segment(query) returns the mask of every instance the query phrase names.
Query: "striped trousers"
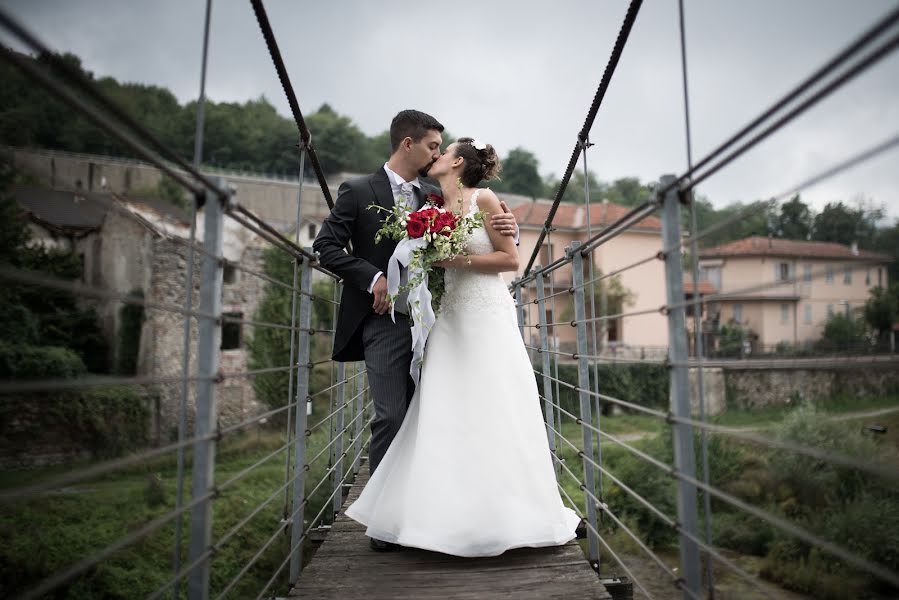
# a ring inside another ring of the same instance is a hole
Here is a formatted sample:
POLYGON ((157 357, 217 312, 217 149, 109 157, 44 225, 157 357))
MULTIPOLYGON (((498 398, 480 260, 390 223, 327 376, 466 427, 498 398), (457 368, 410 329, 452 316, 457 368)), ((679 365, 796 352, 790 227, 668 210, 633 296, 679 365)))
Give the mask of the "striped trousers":
POLYGON ((372 431, 369 452, 369 466, 371 474, 375 471, 402 424, 414 392, 414 384, 409 372, 412 355, 412 345, 411 329, 406 314, 396 313, 396 323, 392 322, 389 314, 382 315, 370 314, 364 322, 362 334, 368 380, 372 397, 375 415, 371 425, 372 431))

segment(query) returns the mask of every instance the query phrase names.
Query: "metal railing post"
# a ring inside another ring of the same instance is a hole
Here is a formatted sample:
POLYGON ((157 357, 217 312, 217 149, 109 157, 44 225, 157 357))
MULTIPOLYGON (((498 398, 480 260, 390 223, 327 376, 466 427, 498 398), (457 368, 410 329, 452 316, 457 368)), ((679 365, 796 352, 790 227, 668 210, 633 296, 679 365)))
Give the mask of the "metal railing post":
MULTIPOLYGON (((195 435, 197 439, 193 447, 192 498, 197 499, 207 495, 214 488, 214 475, 216 439, 212 437, 217 427, 217 409, 215 401, 215 390, 221 338, 221 326, 223 267, 218 257, 223 251, 224 208, 230 197, 226 182, 220 178, 214 179, 222 191, 217 195, 207 194, 204 210, 204 229, 200 289, 200 311, 214 317, 199 317, 198 342, 195 435)), ((190 529, 189 564, 200 559, 211 545, 212 531, 212 497, 194 506, 191 512, 190 529)), ((207 557, 188 575, 188 599, 193 600, 207 600, 209 593, 210 563, 207 557)))
MULTIPOLYGON (((298 365, 295 361, 297 331, 296 327, 297 313, 297 304, 301 296, 296 293, 300 266, 297 259, 293 259, 293 275, 292 284, 293 292, 291 298, 291 323, 289 353, 289 365, 298 365)), ((305 163, 305 147, 301 145, 299 152, 299 163, 300 183, 298 187, 297 205, 294 238, 295 243, 299 244, 303 192, 302 175, 305 163)), ((289 519, 289 504, 290 487, 288 484, 284 491, 283 517, 289 519)), ((291 402, 294 397, 293 390, 295 373, 288 372, 288 389, 287 404, 291 402)), ((289 483, 291 454, 289 450, 285 454, 285 484, 289 483)), ((292 423, 290 410, 288 409, 286 423, 286 438, 290 441, 292 423)))
POLYGON ((300 291, 307 294, 299 294, 299 327, 297 347, 297 360, 294 416, 295 428, 294 463, 293 500, 292 505, 289 585, 294 586, 298 580, 302 561, 302 535, 304 527, 305 479, 305 460, 307 416, 307 404, 312 400, 308 395, 311 372, 310 364, 310 334, 312 311, 312 300, 309 295, 312 291, 312 266, 308 258, 304 258, 301 265, 300 280, 300 291))
MULTIPOLYGON (((542 359, 543 393, 545 401, 545 419, 550 450, 555 454, 556 450, 555 439, 552 426, 555 422, 553 403, 552 382, 549 375, 550 371, 550 361, 548 333, 545 306, 545 293, 543 273, 537 265, 536 290, 538 310, 538 327, 542 359)), ((557 473, 560 468, 554 465, 557 473)))
POLYGON ((333 488, 333 511, 335 515, 339 513, 343 500, 342 487, 344 482, 343 477, 344 429, 344 417, 346 408, 342 406, 346 401, 346 386, 345 382, 346 362, 337 362, 337 375, 336 402, 334 418, 335 422, 334 427, 337 438, 333 448, 334 455, 333 488))
POLYGON ((524 328, 525 319, 524 314, 524 307, 520 306, 522 302, 522 285, 520 279, 515 279, 512 283, 514 291, 514 298, 516 306, 516 315, 519 328, 523 341, 525 337, 524 328))
MULTIPOLYGON (((667 311, 668 321, 670 373, 670 410, 675 416, 689 419, 691 415, 687 365, 688 356, 685 311, 682 303, 684 299, 682 257, 679 250, 671 250, 665 256, 667 304, 675 306, 667 311)), ((679 527, 689 535, 679 534, 680 559, 685 598, 701 596, 701 582, 699 548, 693 540, 698 539, 697 490, 694 485, 678 477, 677 488, 677 510, 679 527)), ((674 465, 678 472, 695 479, 696 475, 692 425, 683 423, 673 423, 674 465)), ((680 240, 680 195, 678 189, 673 188, 664 195, 662 211, 663 248, 673 248, 680 240)), ((667 187, 675 180, 675 176, 667 175, 661 178, 660 184, 667 187)))
POLYGON ((364 419, 363 415, 365 403, 364 402, 364 376, 362 372, 365 366, 364 362, 355 362, 353 393, 355 400, 355 404, 353 408, 353 414, 355 419, 354 433, 353 437, 355 440, 353 450, 354 461, 353 472, 354 476, 358 474, 361 464, 362 433, 364 425, 364 419))
MULTIPOLYGON (((592 424, 592 416, 591 399, 589 394, 590 386, 587 340, 586 316, 584 290, 583 258, 580 251, 581 241, 573 241, 567 252, 571 259, 574 294, 574 320, 571 324, 576 325, 577 335, 577 351, 580 418, 584 424, 592 424)), ((588 520, 592 528, 588 528, 588 559, 595 571, 599 572, 599 561, 598 540, 595 531, 597 531, 597 503, 585 493, 585 500, 588 520)), ((586 491, 596 497, 596 486, 595 469, 587 461, 583 461, 586 491)), ((593 435, 590 429, 582 426, 583 438, 583 454, 593 459, 593 435)))

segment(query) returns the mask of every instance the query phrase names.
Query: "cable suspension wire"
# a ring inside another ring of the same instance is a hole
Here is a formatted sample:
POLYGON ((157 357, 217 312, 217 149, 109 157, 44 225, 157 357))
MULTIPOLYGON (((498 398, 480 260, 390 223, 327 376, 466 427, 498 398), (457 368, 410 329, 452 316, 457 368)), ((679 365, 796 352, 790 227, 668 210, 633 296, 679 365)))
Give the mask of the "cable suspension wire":
POLYGON ((62 585, 111 556, 141 539, 151 534, 178 516, 196 506, 213 498, 214 494, 210 492, 194 499, 180 508, 155 518, 139 529, 121 538, 114 543, 88 557, 87 557, 46 579, 20 596, 20 600, 33 600, 44 597, 47 593, 62 585))
POLYGON ((899 482, 899 470, 887 465, 883 465, 855 458, 844 454, 827 451, 788 440, 759 435, 751 431, 711 424, 693 419, 671 415, 669 421, 691 425, 713 433, 721 434, 777 449, 788 450, 814 458, 867 473, 890 481, 899 482))
MULTIPOLYGON (((311 139, 311 135, 302 113, 266 12, 262 0, 250 0, 260 28, 279 79, 288 101, 292 115, 297 126, 302 146, 305 148, 329 209, 333 209, 334 203, 326 179, 311 139)), ((300 173, 300 185, 302 185, 303 173, 300 173)))
MULTIPOLYGON (((148 141, 154 151, 147 150, 143 151, 152 156, 151 161, 158 167, 170 171, 170 166, 155 163, 162 163, 155 153, 161 155, 200 182, 209 190, 216 193, 220 191, 216 184, 200 172, 198 168, 185 160, 160 140, 156 136, 100 91, 94 83, 86 78, 28 31, 5 11, 0 10, 0 24, 49 64, 53 71, 68 84, 94 102, 101 108, 114 116, 119 123, 135 132, 138 137, 148 141)), ((194 184, 179 174, 167 173, 195 193, 200 190, 194 184)), ((4 48, 6 58, 15 57, 13 53, 4 48)), ((104 119, 106 123, 119 131, 119 127, 104 119)), ((65 93, 66 99, 76 99, 74 95, 65 93)), ((25 60, 14 61, 21 68, 25 60)), ((32 75, 37 71, 29 69, 28 74, 32 75)), ((117 136, 126 134, 109 131, 117 136)))
POLYGON ((551 226, 557 210, 577 163, 583 141, 586 140, 592 127, 599 108, 602 103, 622 54, 632 28, 642 4, 642 0, 631 0, 609 59, 584 123, 561 181, 543 227, 536 242, 534 251, 531 256, 523 273, 525 277, 529 274, 548 230, 551 226))
POLYGON ((661 196, 679 186, 689 179, 693 180, 691 185, 699 184, 694 175, 696 171, 704 167, 784 108, 790 104, 858 53, 899 22, 899 7, 889 12, 853 42, 828 61, 748 124, 716 148, 686 172, 660 191, 661 196))
MULTIPOLYGON (((293 511, 288 519, 274 533, 231 581, 226 586, 215 599, 220 600, 225 597, 256 562, 287 526, 291 525, 299 512, 305 505, 309 497, 313 495, 317 488, 314 491, 307 494, 302 504, 293 511)), ((336 486, 329 497, 325 501, 321 510, 316 517, 310 520, 310 523, 314 523, 330 506, 330 502, 336 493, 342 490, 341 486, 336 486)), ((290 557, 302 543, 308 532, 301 537, 301 541, 291 551, 280 568, 278 572, 283 569, 290 557)), ((352 471, 352 461, 350 467, 343 475, 341 481, 346 481, 346 479, 352 471)), ((332 471, 336 466, 328 470, 328 472, 332 471)), ((358 453, 361 455, 362 450, 358 453)), ((344 456, 348 453, 344 452, 344 456)), ((268 589, 266 588, 263 593, 268 589)))
MULTIPOLYGON (((584 516, 580 509, 561 484, 557 482, 557 487, 568 502, 569 506, 581 519, 586 528, 591 529, 601 543, 613 558, 625 572, 631 582, 638 587, 647 599, 654 600, 654 597, 615 552, 584 516)), ((564 461, 553 455, 553 459, 560 465, 564 465, 564 461)))

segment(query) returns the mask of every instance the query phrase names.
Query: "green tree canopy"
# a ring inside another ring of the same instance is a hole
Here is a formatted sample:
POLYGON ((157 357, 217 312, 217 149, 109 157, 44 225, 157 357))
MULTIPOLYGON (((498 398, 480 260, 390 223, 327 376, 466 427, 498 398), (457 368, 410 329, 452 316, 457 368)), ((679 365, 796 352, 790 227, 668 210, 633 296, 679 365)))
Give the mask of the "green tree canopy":
POLYGON ((810 208, 801 199, 799 194, 795 194, 791 199, 780 206, 780 212, 776 224, 776 228, 779 236, 787 239, 800 240, 807 240, 811 235, 814 222, 814 218, 810 208))
POLYGON ((490 184, 496 190, 533 197, 543 196, 543 182, 538 171, 538 161, 535 155, 522 147, 518 147, 511 150, 502 161, 502 179, 496 184, 490 184))
POLYGON ((819 241, 835 242, 847 245, 856 242, 863 247, 868 247, 873 242, 877 229, 877 223, 883 218, 883 210, 859 203, 855 208, 846 205, 841 202, 827 204, 820 214, 815 216, 814 223, 813 239, 819 241))

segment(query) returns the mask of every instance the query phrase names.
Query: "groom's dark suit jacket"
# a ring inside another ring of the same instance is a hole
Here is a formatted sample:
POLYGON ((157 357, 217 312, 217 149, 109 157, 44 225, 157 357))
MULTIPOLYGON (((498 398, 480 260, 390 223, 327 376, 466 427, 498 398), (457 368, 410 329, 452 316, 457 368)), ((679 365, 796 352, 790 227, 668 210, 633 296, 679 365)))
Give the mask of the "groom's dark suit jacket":
MULTIPOLYGON (((373 174, 346 181, 340 187, 335 205, 322 227, 313 244, 313 248, 319 255, 321 264, 344 280, 335 333, 332 357, 338 361, 355 361, 364 359, 361 324, 368 315, 373 314, 373 295, 367 291, 377 271, 387 274, 387 263, 396 246, 396 242, 384 238, 376 245, 374 239, 387 214, 368 206, 377 205, 389 210, 394 206, 395 200, 386 171, 382 168, 373 174), (348 243, 352 244, 352 254, 346 250, 348 243)), ((422 189, 415 188, 416 207, 420 207, 428 193, 440 193, 437 188, 422 182, 422 189)))

